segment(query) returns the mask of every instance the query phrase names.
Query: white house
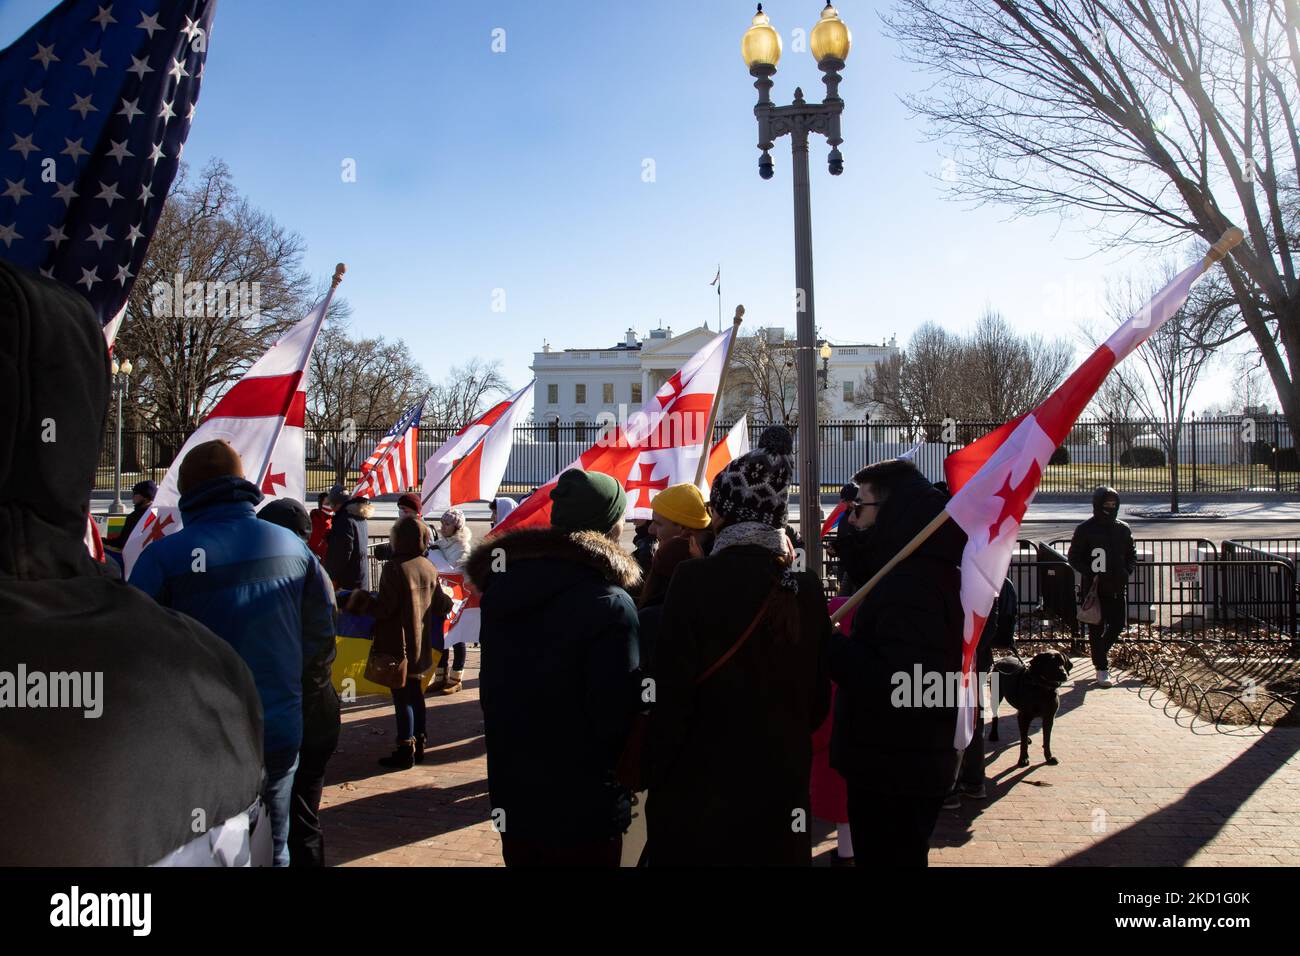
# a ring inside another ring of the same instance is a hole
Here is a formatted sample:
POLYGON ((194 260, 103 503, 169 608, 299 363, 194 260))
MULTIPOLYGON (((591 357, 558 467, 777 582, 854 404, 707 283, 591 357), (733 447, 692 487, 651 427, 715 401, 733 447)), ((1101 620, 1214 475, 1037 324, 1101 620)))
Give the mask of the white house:
MULTIPOLYGON (((674 336, 671 328, 653 330, 640 339, 635 329, 627 328, 623 342, 603 348, 553 350, 548 343, 536 354, 531 369, 535 376, 534 421, 594 422, 600 413, 618 414, 620 405, 634 411, 717 332, 704 325, 674 336)), ((829 417, 835 420, 862 420, 870 409, 856 408, 851 400, 866 368, 899 353, 893 339, 889 344, 832 344, 825 379, 831 411, 829 417)), ((770 343, 794 340, 782 328, 763 329, 770 343)), ((822 361, 819 355, 817 362, 821 384, 822 361)))

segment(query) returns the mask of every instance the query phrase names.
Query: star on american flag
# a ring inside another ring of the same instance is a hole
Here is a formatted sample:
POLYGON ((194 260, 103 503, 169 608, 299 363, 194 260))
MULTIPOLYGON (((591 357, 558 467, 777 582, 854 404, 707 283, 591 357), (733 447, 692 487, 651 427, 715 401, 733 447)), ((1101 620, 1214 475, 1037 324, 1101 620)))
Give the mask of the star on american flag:
POLYGON ((0 142, 0 256, 64 282, 85 296, 105 324, 124 308, 177 169, 197 101, 216 0, 66 0, 0 53, 0 117, 6 141, 0 142))

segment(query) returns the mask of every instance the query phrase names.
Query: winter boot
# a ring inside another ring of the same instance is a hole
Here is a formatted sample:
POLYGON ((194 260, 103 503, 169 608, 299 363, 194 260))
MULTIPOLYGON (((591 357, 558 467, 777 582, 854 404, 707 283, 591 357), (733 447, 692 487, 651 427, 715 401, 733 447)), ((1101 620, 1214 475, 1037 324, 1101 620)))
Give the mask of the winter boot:
POLYGON ((440 692, 444 695, 449 695, 459 692, 462 688, 462 679, 463 671, 455 670, 457 671, 450 671, 445 685, 440 692))
POLYGON ((412 739, 398 741, 395 751, 389 756, 381 759, 377 762, 382 766, 400 770, 410 769, 414 766, 416 741, 412 739))
POLYGON ((1101 688, 1109 688, 1113 686, 1108 670, 1098 670, 1096 673, 1096 685, 1101 688))
POLYGON ((443 667, 439 667, 435 674, 435 678, 428 688, 427 691, 438 693, 446 686, 447 680, 447 669, 443 667))
POLYGON ((424 759, 424 753, 427 739, 425 734, 417 734, 414 741, 414 753, 413 758, 415 764, 422 764, 424 759))

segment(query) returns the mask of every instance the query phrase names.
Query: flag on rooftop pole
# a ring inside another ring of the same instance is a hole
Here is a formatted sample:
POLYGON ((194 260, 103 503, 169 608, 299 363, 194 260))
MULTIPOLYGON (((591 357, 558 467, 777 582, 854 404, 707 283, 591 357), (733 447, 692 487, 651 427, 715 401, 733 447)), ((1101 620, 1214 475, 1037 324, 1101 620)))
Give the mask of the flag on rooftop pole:
POLYGON ((1109 372, 1183 307, 1194 283, 1242 239, 1241 231, 1231 228, 1201 261, 1184 270, 1100 345, 1078 369, 1038 407, 946 457, 945 472, 952 498, 944 511, 968 536, 961 563, 961 599, 964 615, 962 692, 954 744, 960 749, 968 745, 973 733, 977 689, 971 679, 976 647, 992 605, 1003 584, 1025 512, 1032 501, 1053 451, 1061 445, 1109 372))
POLYGON ((350 497, 374 498, 382 494, 403 493, 418 482, 417 448, 419 424, 425 400, 421 400, 402 414, 394 425, 381 439, 374 450, 362 465, 360 482, 350 497))
POLYGON ((0 256, 71 286, 88 300, 106 331, 110 346, 178 167, 198 99, 216 0, 112 0, 64 0, 0 54, 0 181, 0 256))
POLYGON ((421 514, 441 514, 456 505, 473 501, 490 501, 496 496, 513 448, 515 424, 532 410, 532 382, 493 406, 437 449, 426 461, 421 496, 421 514))
MULTIPOLYGON (((649 520, 652 516, 651 503, 654 495, 673 484, 694 483, 702 455, 706 455, 710 414, 728 356, 728 343, 733 337, 734 329, 716 335, 665 382, 663 386, 623 423, 615 423, 565 470, 576 468, 608 474, 624 485, 628 499, 625 518, 649 520)), ((549 525, 551 504, 549 495, 557 480, 557 475, 527 498, 492 533, 525 527, 549 525)))
POLYGON ((149 512, 142 518, 123 547, 124 570, 129 575, 141 551, 153 541, 179 530, 182 525, 177 482, 180 463, 194 446, 215 439, 226 439, 240 456, 246 479, 258 485, 264 496, 262 504, 279 497, 305 500, 305 373, 316 339, 345 268, 339 263, 329 291, 320 304, 293 326, 227 391, 178 452, 159 487, 149 512))

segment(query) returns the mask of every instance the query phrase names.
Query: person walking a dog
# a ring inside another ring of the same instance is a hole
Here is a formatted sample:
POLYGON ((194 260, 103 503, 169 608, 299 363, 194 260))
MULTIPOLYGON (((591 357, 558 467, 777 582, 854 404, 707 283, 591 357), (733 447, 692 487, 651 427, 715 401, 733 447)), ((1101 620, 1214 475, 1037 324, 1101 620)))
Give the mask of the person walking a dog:
POLYGON ((1088 595, 1095 583, 1102 614, 1101 623, 1088 625, 1091 654, 1096 673, 1096 686, 1103 688, 1111 687, 1108 664, 1109 650, 1122 634, 1127 622, 1127 584, 1136 566, 1137 556, 1130 526, 1117 518, 1121 500, 1114 488, 1099 486, 1093 492, 1093 516, 1075 529, 1067 557, 1070 566, 1081 575, 1081 595, 1088 595))

